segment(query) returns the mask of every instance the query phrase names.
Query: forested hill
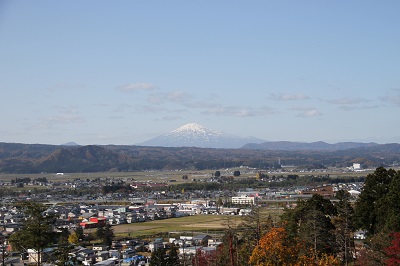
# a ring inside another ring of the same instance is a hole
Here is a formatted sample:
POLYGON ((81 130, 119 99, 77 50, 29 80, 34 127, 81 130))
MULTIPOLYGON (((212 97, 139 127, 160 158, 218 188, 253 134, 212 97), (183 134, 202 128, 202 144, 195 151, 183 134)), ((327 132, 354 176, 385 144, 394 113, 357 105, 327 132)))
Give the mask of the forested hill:
POLYGON ((363 167, 374 168, 380 166, 389 166, 394 163, 400 162, 400 144, 384 144, 343 150, 331 151, 293 150, 289 151, 236 149, 216 149, 185 147, 173 148, 115 145, 66 146, 33 144, 0 143, 0 172, 5 173, 73 172, 127 171, 152 170, 199 169, 218 169, 243 165, 258 168, 279 168, 278 161, 283 165, 293 165, 302 168, 322 168, 332 166, 345 167, 350 166, 354 163, 360 163, 363 167))
POLYGON ((355 148, 368 147, 372 147, 378 145, 377 143, 346 142, 342 142, 331 144, 322 141, 306 143, 304 142, 278 141, 269 141, 271 142, 255 143, 250 143, 243 146, 242 148, 248 149, 265 150, 314 150, 334 151, 341 150, 346 150, 355 148))

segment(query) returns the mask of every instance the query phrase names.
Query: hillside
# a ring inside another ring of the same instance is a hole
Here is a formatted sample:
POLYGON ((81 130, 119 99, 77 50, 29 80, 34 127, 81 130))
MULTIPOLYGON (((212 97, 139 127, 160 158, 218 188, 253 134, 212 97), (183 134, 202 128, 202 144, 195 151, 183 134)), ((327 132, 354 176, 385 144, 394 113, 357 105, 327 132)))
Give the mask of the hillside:
POLYGON ((252 143, 245 144, 242 148, 246 149, 265 150, 285 150, 289 151, 294 150, 317 150, 330 151, 345 150, 357 148, 376 146, 378 143, 371 143, 349 142, 342 142, 331 144, 322 141, 306 143, 307 142, 301 142, 279 141, 273 141, 275 142, 252 143))
POLYGON ((400 162, 400 144, 386 144, 332 151, 314 150, 261 150, 239 149, 218 149, 187 147, 151 147, 120 145, 94 146, 66 146, 31 144, 0 143, 0 172, 5 173, 75 172, 133 171, 148 170, 207 169, 219 169, 244 165, 263 169, 279 167, 278 160, 283 165, 293 165, 302 168, 321 168, 333 166, 346 167, 358 162, 365 167, 373 168, 380 166, 389 166, 394 163, 400 162))

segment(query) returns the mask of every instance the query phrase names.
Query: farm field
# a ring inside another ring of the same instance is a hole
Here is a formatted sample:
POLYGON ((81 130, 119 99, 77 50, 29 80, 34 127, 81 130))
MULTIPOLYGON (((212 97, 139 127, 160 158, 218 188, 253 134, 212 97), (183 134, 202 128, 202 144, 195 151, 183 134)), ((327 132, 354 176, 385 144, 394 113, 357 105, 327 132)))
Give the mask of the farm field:
MULTIPOLYGON (((71 181, 77 178, 90 180, 98 178, 120 178, 135 181, 147 181, 160 182, 174 180, 179 183, 189 182, 193 179, 211 178, 216 170, 184 170, 180 171, 149 171, 127 172, 106 172, 84 173, 65 173, 58 175, 54 173, 26 174, 10 174, 0 173, 0 180, 7 181, 18 178, 28 178, 35 179, 43 177, 50 181, 57 182, 70 180, 71 181), (183 175, 188 175, 188 180, 182 180, 183 175)), ((331 169, 324 171, 297 172, 292 169, 286 169, 289 171, 275 172, 271 172, 267 175, 281 175, 285 176, 290 175, 297 175, 301 176, 308 175, 324 175, 328 174, 332 177, 351 177, 364 176, 367 174, 372 173, 375 169, 359 172, 345 172, 341 169, 331 169)), ((255 178, 259 171, 266 173, 266 170, 253 170, 237 168, 233 168, 231 169, 221 170, 221 175, 228 176, 233 175, 233 171, 237 170, 241 172, 241 176, 235 178, 255 178)))
POLYGON ((218 231, 222 231, 226 227, 227 223, 235 224, 239 224, 242 218, 238 216, 214 215, 193 215, 195 216, 190 216, 145 222, 119 225, 113 226, 114 232, 117 237, 127 236, 134 237, 153 235, 161 233, 166 233, 174 231, 187 232, 199 232, 218 231))
MULTIPOLYGON (((217 231, 217 232, 221 232, 226 229, 228 224, 233 227, 237 226, 244 220, 244 216, 224 215, 195 215, 184 217, 138 223, 126 224, 113 226, 114 232, 117 237, 123 237, 127 236, 132 237, 147 236, 161 233, 176 232, 198 232, 209 233, 217 231)), ((261 216, 266 217, 270 214, 275 221, 279 221, 279 216, 284 210, 272 210, 265 208, 261 212, 261 216)))
POLYGON ((215 170, 206 170, 202 171, 149 171, 127 172, 105 172, 83 173, 58 173, 60 174, 52 173, 28 174, 10 174, 0 173, 0 180, 7 181, 18 178, 26 178, 35 179, 44 177, 50 181, 57 182, 70 180, 71 181, 78 178, 86 180, 87 179, 91 180, 98 178, 105 179, 103 178, 116 179, 123 179, 135 181, 146 181, 161 182, 166 181, 175 180, 179 182, 191 182, 191 180, 184 181, 182 178, 183 175, 187 175, 191 178, 207 178, 211 177, 215 170))

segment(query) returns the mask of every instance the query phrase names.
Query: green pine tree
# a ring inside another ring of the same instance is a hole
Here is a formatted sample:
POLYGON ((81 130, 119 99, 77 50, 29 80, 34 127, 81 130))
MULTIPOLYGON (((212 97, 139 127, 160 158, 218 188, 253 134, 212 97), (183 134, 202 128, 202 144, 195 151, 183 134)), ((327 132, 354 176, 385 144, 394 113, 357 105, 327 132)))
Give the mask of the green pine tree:
POLYGON ((172 245, 170 250, 168 254, 168 257, 166 265, 169 266, 179 266, 180 264, 178 252, 178 247, 174 245, 172 245))
POLYGON ((152 252, 151 255, 150 262, 150 266, 167 266, 166 254, 166 250, 163 248, 158 248, 152 252))
POLYGON ((37 265, 40 266, 41 264, 43 250, 48 247, 52 245, 56 235, 55 231, 53 229, 53 225, 55 221, 55 216, 51 214, 46 214, 47 207, 42 204, 33 202, 22 202, 18 207, 23 211, 26 218, 23 222, 21 230, 20 230, 13 234, 10 238, 10 242, 12 243, 13 247, 20 251, 25 251, 28 249, 33 249, 37 251, 37 265))

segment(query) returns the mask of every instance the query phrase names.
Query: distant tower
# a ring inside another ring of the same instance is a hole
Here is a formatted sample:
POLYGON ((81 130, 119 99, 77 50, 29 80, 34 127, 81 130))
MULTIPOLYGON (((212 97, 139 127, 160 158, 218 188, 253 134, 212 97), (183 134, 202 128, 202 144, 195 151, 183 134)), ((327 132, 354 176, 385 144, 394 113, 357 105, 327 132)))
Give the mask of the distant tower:
POLYGON ((278 161, 279 166, 281 166, 281 160, 279 156, 278 161))

